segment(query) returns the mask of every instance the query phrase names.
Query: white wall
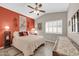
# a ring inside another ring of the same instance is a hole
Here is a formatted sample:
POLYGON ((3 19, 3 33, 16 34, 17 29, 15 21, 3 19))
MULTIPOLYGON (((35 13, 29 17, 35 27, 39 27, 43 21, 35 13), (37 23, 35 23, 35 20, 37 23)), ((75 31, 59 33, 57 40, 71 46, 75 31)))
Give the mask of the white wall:
MULTIPOLYGON (((72 19, 70 18, 75 14, 73 13, 77 13, 76 12, 79 8, 79 3, 73 3, 71 4, 70 4, 68 9, 68 13, 67 16, 68 14, 67 18, 68 18, 67 23, 68 25, 68 21, 72 19)), ((71 32, 72 28, 70 26, 66 26, 68 27, 68 36, 73 40, 79 45, 79 33, 73 33, 71 32)))
MULTIPOLYGON (((67 22, 67 12, 58 12, 56 13, 49 13, 42 16, 37 19, 36 20, 36 24, 41 23, 42 23, 42 30, 40 32, 39 30, 39 34, 44 36, 47 40, 55 41, 57 36, 59 36, 59 34, 49 34, 45 33, 45 22, 47 21, 58 20, 62 19, 63 21, 63 29, 62 27, 63 32, 62 35, 66 35, 67 33, 67 24, 66 26, 67 22)), ((36 27, 37 29, 37 26, 36 27)))

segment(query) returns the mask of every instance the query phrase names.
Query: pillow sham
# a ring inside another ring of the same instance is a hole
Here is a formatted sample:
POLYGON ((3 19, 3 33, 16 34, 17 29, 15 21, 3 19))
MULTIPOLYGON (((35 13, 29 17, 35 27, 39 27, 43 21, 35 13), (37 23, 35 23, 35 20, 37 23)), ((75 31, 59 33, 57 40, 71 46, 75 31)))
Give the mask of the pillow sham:
POLYGON ((19 32, 19 36, 24 36, 23 33, 24 32, 19 32))
POLYGON ((19 36, 27 36, 28 34, 28 32, 19 32, 19 36))

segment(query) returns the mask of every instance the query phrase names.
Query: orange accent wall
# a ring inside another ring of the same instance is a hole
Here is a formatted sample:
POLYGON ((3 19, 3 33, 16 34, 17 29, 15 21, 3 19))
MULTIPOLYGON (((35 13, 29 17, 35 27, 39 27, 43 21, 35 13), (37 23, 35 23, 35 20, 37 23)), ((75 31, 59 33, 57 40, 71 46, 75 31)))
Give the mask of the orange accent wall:
POLYGON ((27 17, 27 31, 31 31, 32 28, 35 28, 35 23, 34 19, 27 17))
MULTIPOLYGON (((5 26, 9 26, 10 27, 10 31, 13 33, 15 31, 19 31, 19 17, 21 14, 11 11, 2 7, 0 7, 0 47, 4 46, 3 45, 3 43, 4 39, 3 34, 5 30, 4 28, 5 26)), ((33 19, 26 16, 27 21, 26 25, 27 23, 27 29, 25 30, 31 30, 31 28, 34 28, 34 20, 33 19)))

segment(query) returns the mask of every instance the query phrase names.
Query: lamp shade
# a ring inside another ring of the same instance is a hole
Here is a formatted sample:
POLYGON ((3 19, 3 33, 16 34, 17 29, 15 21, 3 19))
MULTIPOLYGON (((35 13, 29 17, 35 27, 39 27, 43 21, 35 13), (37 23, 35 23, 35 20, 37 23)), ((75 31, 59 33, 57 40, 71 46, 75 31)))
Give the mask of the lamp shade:
POLYGON ((9 26, 5 26, 5 30, 8 31, 9 30, 9 26))

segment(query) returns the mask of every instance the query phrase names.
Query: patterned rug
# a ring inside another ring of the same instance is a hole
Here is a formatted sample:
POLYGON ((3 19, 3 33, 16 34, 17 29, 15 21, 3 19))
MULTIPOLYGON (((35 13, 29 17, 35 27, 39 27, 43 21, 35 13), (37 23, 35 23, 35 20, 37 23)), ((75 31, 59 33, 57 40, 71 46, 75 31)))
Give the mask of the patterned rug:
POLYGON ((0 56, 23 56, 23 53, 15 48, 14 47, 10 47, 5 49, 0 49, 0 56))

